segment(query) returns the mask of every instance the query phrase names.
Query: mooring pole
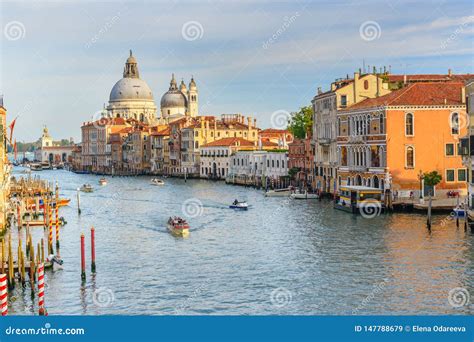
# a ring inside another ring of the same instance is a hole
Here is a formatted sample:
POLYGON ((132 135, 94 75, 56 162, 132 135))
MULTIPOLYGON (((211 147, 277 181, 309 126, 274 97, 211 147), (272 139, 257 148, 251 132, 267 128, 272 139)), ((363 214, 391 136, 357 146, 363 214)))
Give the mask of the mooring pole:
POLYGON ((95 231, 94 227, 91 227, 91 261, 92 259, 91 266, 91 272, 94 273, 96 272, 95 253, 95 231))
POLYGON ((431 192, 429 195, 428 209, 427 218, 427 225, 428 229, 431 229, 431 213, 432 205, 432 201, 431 192))
POLYGON ((47 313, 44 306, 44 265, 42 262, 38 267, 38 297, 39 299, 38 303, 39 307, 39 316, 43 316, 47 315, 47 313))
POLYGON ((58 250, 60 246, 59 237, 59 192, 58 183, 56 183, 55 194, 55 201, 56 199, 55 206, 55 217, 56 219, 55 224, 56 246, 57 250, 58 250))
POLYGON ((85 251, 84 238, 84 234, 81 234, 80 242, 81 246, 81 277, 82 281, 85 281, 86 279, 85 266, 85 251))
POLYGON ((0 301, 1 315, 5 317, 8 313, 8 301, 7 280, 7 275, 3 273, 1 274, 0 275, 0 301))
POLYGON ((81 213, 80 204, 80 190, 81 189, 77 188, 77 203, 78 215, 82 214, 81 213))

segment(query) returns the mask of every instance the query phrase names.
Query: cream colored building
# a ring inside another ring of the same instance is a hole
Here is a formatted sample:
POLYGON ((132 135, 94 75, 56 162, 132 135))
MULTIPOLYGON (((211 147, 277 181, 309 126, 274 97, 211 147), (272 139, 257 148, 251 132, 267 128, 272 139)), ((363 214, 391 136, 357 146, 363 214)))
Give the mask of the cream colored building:
POLYGON ((198 114, 198 90, 194 78, 191 78, 188 89, 185 84, 183 79, 178 87, 174 74, 172 74, 169 90, 162 96, 160 104, 161 110, 161 118, 167 122, 175 120, 183 117, 184 116, 196 117, 198 114))
POLYGON ((334 193, 337 189, 337 175, 336 177, 338 163, 337 146, 337 131, 338 127, 337 116, 337 111, 345 108, 366 99, 384 95, 390 92, 388 84, 384 82, 382 75, 376 74, 365 74, 361 76, 359 72, 355 72, 353 79, 346 78, 346 79, 337 80, 331 84, 331 89, 326 92, 322 92, 320 87, 312 101, 313 111, 313 141, 314 149, 313 188, 318 189, 324 193, 334 193))

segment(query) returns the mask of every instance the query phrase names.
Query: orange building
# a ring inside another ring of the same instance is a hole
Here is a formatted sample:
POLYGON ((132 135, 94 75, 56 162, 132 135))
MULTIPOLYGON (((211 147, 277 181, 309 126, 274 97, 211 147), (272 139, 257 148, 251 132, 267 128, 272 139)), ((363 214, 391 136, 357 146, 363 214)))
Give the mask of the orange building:
POLYGON ((465 94, 463 82, 426 82, 410 84, 403 88, 381 97, 366 100, 351 106, 346 110, 338 111, 338 139, 337 146, 339 162, 338 173, 338 185, 364 185, 394 191, 401 197, 420 197, 420 187, 426 197, 429 189, 420 180, 420 173, 436 171, 442 175, 442 181, 433 190, 435 197, 444 197, 450 189, 465 194, 467 173, 457 148, 459 138, 467 133, 465 94))

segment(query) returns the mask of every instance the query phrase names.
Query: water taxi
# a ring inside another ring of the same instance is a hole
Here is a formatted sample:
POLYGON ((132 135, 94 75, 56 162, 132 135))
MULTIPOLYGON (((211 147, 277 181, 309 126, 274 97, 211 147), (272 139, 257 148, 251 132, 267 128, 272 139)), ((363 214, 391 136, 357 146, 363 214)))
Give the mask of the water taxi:
POLYGON ((163 180, 157 178, 153 178, 151 181, 151 185, 163 185, 165 184, 163 180))
POLYGON ((105 178, 101 178, 99 181, 99 185, 103 186, 107 185, 107 180, 105 178))
POLYGON ((318 194, 314 193, 309 193, 307 190, 303 192, 295 192, 290 195, 290 198, 295 199, 317 199, 319 198, 318 194))
POLYGON ((89 184, 83 184, 81 188, 80 187, 80 191, 89 193, 92 192, 93 192, 93 187, 89 184))
POLYGON ((187 237, 189 234, 189 225, 186 220, 179 217, 170 217, 167 225, 168 229, 172 235, 179 237, 187 237))
POLYGON ((460 218, 464 218, 466 216, 466 212, 463 207, 464 206, 458 205, 453 209, 454 217, 460 218))
POLYGON ((42 171, 43 169, 41 164, 37 163, 31 163, 30 166, 29 165, 31 171, 42 171))
POLYGON ((379 215, 384 209, 382 201, 382 189, 363 186, 340 186, 339 197, 337 197, 333 208, 342 210, 356 214, 360 214, 367 217, 374 217, 379 215))
POLYGON ((235 200, 229 207, 231 209, 244 210, 248 210, 248 206, 247 202, 243 201, 239 201, 235 200))
POLYGON ((290 188, 283 188, 285 189, 281 189, 269 190, 265 192, 265 197, 287 197, 289 196, 291 192, 290 188))

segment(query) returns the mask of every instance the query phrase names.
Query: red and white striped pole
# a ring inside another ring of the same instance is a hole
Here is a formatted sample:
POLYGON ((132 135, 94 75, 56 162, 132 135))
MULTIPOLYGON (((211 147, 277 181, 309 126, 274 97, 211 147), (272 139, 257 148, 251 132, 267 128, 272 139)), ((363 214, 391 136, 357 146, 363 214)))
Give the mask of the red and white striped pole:
POLYGON ((8 304, 7 299, 8 301, 7 281, 7 275, 5 274, 0 274, 0 306, 1 314, 2 316, 6 316, 8 312, 8 304))
POLYGON ((41 263, 38 266, 38 293, 39 303, 38 301, 39 309, 39 315, 43 316, 47 315, 47 313, 44 307, 44 265, 45 264, 41 263))

